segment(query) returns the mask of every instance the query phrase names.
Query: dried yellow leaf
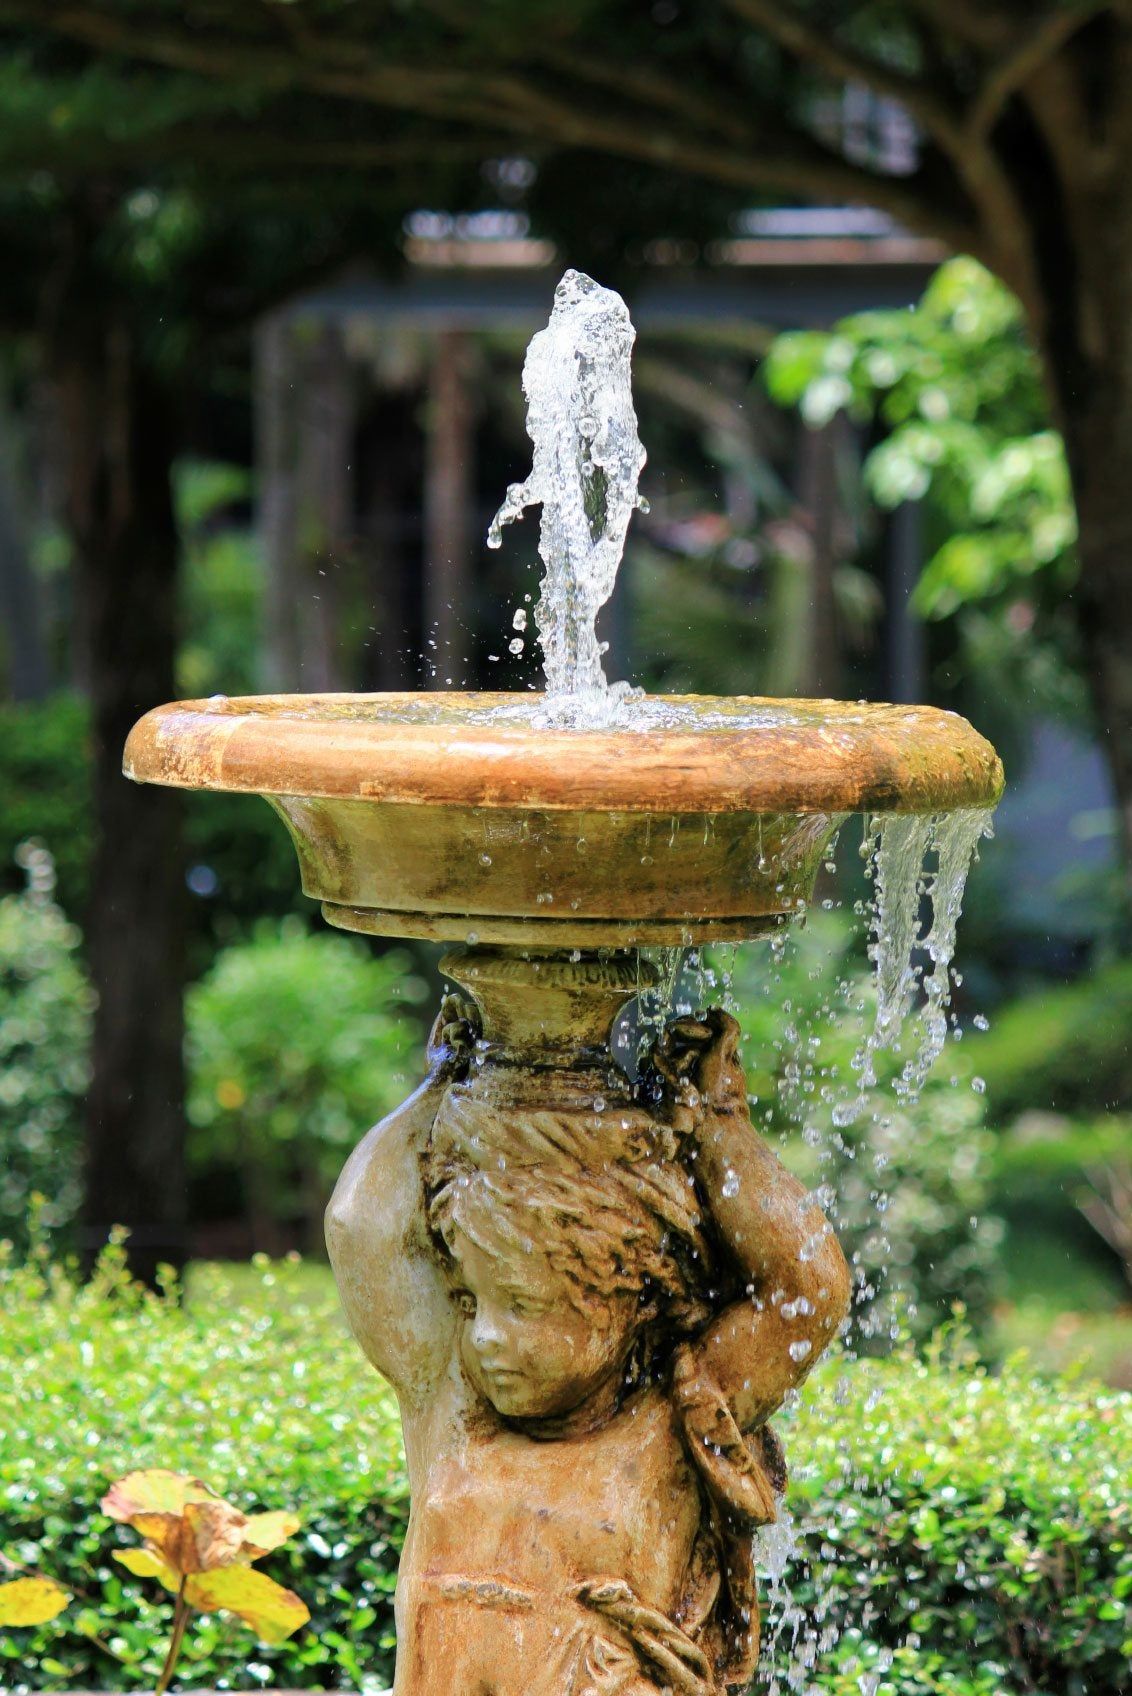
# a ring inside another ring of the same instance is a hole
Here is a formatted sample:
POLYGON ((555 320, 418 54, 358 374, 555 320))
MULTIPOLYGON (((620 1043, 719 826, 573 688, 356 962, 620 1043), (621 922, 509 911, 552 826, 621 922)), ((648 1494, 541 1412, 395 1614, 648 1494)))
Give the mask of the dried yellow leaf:
POLYGON ((102 1501, 102 1511, 115 1520, 132 1523, 139 1515, 180 1516, 187 1503, 218 1500, 217 1495, 200 1480, 165 1469, 149 1469, 128 1474, 114 1483, 102 1501))
POLYGON ((32 1626, 48 1622, 57 1616, 68 1604, 68 1594, 52 1580, 40 1577, 26 1577, 0 1584, 0 1627, 32 1626))
POLYGON ((297 1595, 279 1585, 265 1574, 249 1566, 233 1566, 193 1575, 186 1582, 185 1599, 195 1608, 204 1612, 223 1610, 236 1614, 266 1643, 281 1643, 310 1619, 309 1610, 297 1595))

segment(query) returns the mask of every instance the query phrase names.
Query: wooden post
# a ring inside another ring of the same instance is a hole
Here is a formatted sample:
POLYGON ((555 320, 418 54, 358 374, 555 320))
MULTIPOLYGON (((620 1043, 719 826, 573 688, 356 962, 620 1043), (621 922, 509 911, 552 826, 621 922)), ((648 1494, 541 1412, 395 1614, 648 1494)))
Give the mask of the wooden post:
POLYGON ((442 690, 450 677, 457 686, 466 672, 471 646, 467 617, 474 556, 471 538, 474 453, 474 416, 468 379, 470 348, 467 332, 446 329, 437 336, 428 378, 424 507, 424 684, 442 690))
POLYGON ((887 602, 886 613, 886 648, 887 688, 891 701, 901 703, 915 703, 924 699, 926 663, 924 626, 909 605, 921 572, 923 561, 921 511, 918 504, 909 502, 897 508, 890 520, 888 534, 887 602))
POLYGON ((801 681, 803 694, 814 697, 837 696, 840 676, 840 656, 834 582, 836 567, 846 547, 845 520, 839 491, 839 465, 851 441, 848 423, 840 414, 821 429, 803 431, 800 445, 799 500, 809 518, 812 543, 809 590, 806 601, 807 640, 805 646, 805 672, 801 681))
POLYGON ((253 393, 255 448, 258 476, 258 525, 264 569, 264 638, 261 663, 263 688, 270 692, 292 691, 301 687, 296 536, 296 497, 294 459, 295 374, 289 320, 277 312, 260 321, 253 339, 253 393))
POLYGON ((334 691, 346 687, 340 611, 341 596, 339 574, 352 550, 354 529, 352 463, 356 405, 351 365, 338 324, 327 322, 308 332, 300 366, 297 402, 296 487, 298 569, 296 582, 299 627, 301 686, 305 691, 334 691))

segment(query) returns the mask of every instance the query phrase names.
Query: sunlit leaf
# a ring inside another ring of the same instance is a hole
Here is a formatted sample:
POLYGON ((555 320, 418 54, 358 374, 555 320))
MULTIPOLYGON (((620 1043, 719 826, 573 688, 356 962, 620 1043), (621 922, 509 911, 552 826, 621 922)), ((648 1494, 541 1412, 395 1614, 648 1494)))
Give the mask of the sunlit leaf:
POLYGON ((0 1626, 12 1627, 40 1625, 53 1619, 68 1605, 69 1595, 52 1580, 41 1577, 25 1577, 0 1584, 0 1626))
POLYGON ((297 1532, 301 1522, 297 1516, 289 1513, 275 1511, 249 1517, 243 1529, 243 1541, 245 1550, 250 1554, 252 1559, 277 1547, 297 1532))
POLYGON ((237 1614, 264 1642, 281 1643, 310 1619, 309 1610, 299 1597, 256 1569, 245 1566, 232 1566, 227 1568, 191 1575, 186 1584, 186 1601, 202 1612, 222 1610, 237 1614))
POLYGON ((149 1548, 140 1547, 113 1551, 113 1558, 135 1576, 155 1578, 170 1591, 176 1592, 180 1582, 179 1575, 149 1548))

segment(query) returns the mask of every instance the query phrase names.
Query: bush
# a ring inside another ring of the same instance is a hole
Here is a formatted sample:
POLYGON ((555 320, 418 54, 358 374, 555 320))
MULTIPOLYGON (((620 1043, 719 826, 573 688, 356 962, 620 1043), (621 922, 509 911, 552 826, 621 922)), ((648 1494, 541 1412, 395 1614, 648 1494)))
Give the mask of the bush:
MULTIPOLYGON (((878 1087, 869 1093, 866 1109, 846 1124, 837 1105, 858 1088, 852 1061, 873 1018, 874 987, 852 956, 855 929, 841 914, 816 915, 777 952, 744 951, 732 988, 746 1038, 744 1052, 756 1124, 781 1141, 781 1157, 805 1182, 818 1186, 858 1277, 858 1332, 885 1337, 904 1324, 922 1338, 947 1318, 956 1299, 964 1302, 973 1323, 983 1321, 995 1295, 1002 1224, 989 1209, 994 1139, 983 1123, 983 1097, 974 1090, 965 1047, 948 1046, 916 1101, 902 1100, 892 1088, 905 1056, 877 1055, 878 1087)), ((906 1044, 916 1040, 910 1020, 906 1044)))
POLYGON ((971 1059, 977 1071, 986 1079, 989 1103, 997 1121, 1005 1122, 1026 1108, 1086 1113, 1100 1109, 1132 1109, 1132 959, 1125 959, 1064 986, 1044 988, 1018 1000, 998 1013, 989 1032, 971 1038, 971 1059))
MULTIPOLYGON (((69 1611, 35 1632, 0 1632, 0 1683, 22 1690, 146 1687, 171 1610, 154 1585, 130 1580, 109 1556, 120 1535, 96 1506, 108 1480, 134 1467, 162 1465, 197 1473, 242 1505, 294 1506, 305 1522, 297 1538, 262 1564, 312 1607, 312 1625, 287 1644, 267 1649, 215 1616, 196 1624, 184 1653, 184 1687, 218 1685, 379 1690, 390 1678, 393 1650, 392 1591, 408 1493, 393 1400, 344 1334, 326 1273, 300 1265, 262 1266, 236 1283, 213 1268, 201 1270, 184 1305, 125 1285, 112 1252, 94 1283, 82 1289, 44 1263, 0 1267, 0 1356, 12 1364, 0 1383, 0 1555, 62 1580, 76 1595, 69 1611)), ((838 1696, 1010 1696, 1039 1689, 1068 1696, 1115 1696, 1126 1690, 1132 1563, 1127 1482, 1132 1472, 1132 1400, 1068 1379, 1049 1386, 1033 1381, 1017 1360, 996 1380, 975 1367, 958 1344, 918 1362, 909 1357, 822 1368, 801 1406, 782 1422, 795 1473, 789 1499, 798 1522, 801 1563, 790 1568, 796 1619, 770 1606, 767 1635, 842 1633, 820 1653, 812 1688, 838 1696)))
POLYGON ((196 1273, 186 1304, 129 1286, 121 1271, 121 1251, 110 1252, 93 1282, 82 1288, 59 1270, 35 1260, 21 1269, 0 1265, 0 1463, 0 1555, 59 1576, 76 1598, 52 1628, 0 1634, 0 1687, 33 1690, 152 1689, 171 1622, 170 1602, 154 1584, 131 1580, 110 1557, 111 1548, 129 1542, 97 1508, 107 1482, 135 1468, 160 1464, 200 1475, 242 1507, 292 1507, 304 1521, 299 1536, 261 1565, 311 1606, 312 1623, 296 1640, 277 1649, 255 1644, 239 1625, 219 1615, 195 1622, 179 1667, 182 1687, 270 1683, 298 1688, 380 1688, 389 1682, 393 1639, 391 1596, 407 1493, 395 1406, 344 1332, 328 1273, 313 1279, 306 1267, 260 1267, 250 1289, 208 1268, 196 1273))
MULTIPOLYGON (((93 835, 89 709, 78 697, 61 694, 39 703, 0 703, 0 892, 18 890, 20 881, 13 857, 19 843, 32 835, 46 844, 56 864, 58 902, 68 916, 82 923, 88 898, 93 835)), ((199 792, 184 795, 184 842, 192 894, 189 935, 191 970, 205 970, 219 946, 248 934, 253 922, 265 914, 312 913, 314 908, 302 898, 294 853, 283 826, 267 805, 246 795, 199 792)))
POLYGON ((310 932, 293 920, 258 927, 252 939, 224 950, 206 977, 190 989, 187 1004, 188 1108, 192 1128, 189 1154, 197 1171, 236 1166, 259 1247, 271 1246, 273 1228, 281 1221, 301 1222, 307 1247, 322 1247, 321 1215, 345 1157, 365 1129, 406 1095, 422 1060, 421 1021, 409 1013, 428 993, 406 954, 395 950, 376 959, 362 940, 310 932))
POLYGON ((0 898, 0 1235, 24 1244, 27 1220, 37 1191, 47 1198, 37 1210, 43 1226, 64 1230, 78 1209, 81 1148, 81 1103, 88 1077, 87 1058, 93 1001, 78 955, 80 937, 52 899, 53 871, 49 855, 28 843, 17 854, 29 878, 26 892, 0 898))
POLYGON ((0 885, 14 892, 20 883, 15 856, 19 844, 30 837, 43 841, 54 859, 57 881, 57 899, 68 916, 79 917, 86 902, 92 841, 89 714, 85 703, 75 696, 60 694, 38 703, 0 703, 0 885))

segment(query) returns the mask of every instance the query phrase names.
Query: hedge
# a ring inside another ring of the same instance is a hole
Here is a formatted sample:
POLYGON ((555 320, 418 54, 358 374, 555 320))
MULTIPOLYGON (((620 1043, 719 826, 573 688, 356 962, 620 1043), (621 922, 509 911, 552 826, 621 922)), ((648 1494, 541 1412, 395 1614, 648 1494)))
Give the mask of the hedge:
POLYGON ((1132 1108, 1132 959, 1118 960, 1069 984, 1044 987, 1011 1003, 994 1015, 989 1032, 972 1034, 965 1046, 972 1066, 985 1078, 991 1111, 1002 1124, 1024 1110, 1035 1109, 1087 1114, 1132 1108))
MULTIPOLYGON (((0 1556, 61 1579, 75 1599, 55 1623, 33 1632, 0 1632, 0 1685, 15 1691, 152 1688, 168 1605, 108 1558, 128 1536, 97 1509, 108 1480, 132 1468, 158 1464, 198 1473, 241 1504, 296 1508, 304 1529, 263 1567, 306 1599, 314 1618, 291 1643, 269 1650, 221 1616, 195 1623, 180 1672, 180 1687, 382 1689, 393 1662, 392 1589, 408 1499, 392 1396, 366 1367, 342 1328, 325 1271, 301 1264, 261 1265, 237 1279, 212 1267, 195 1275, 185 1302, 130 1289, 112 1256, 92 1286, 80 1289, 59 1268, 0 1266, 0 1556)), ((821 1648, 802 1688, 838 1696, 986 1696, 1041 1691, 1060 1696, 1113 1696, 1128 1690, 1132 1632, 1132 1399, 1071 1379, 1041 1384, 1016 1360, 992 1378, 953 1339, 930 1357, 829 1365, 782 1424, 795 1471, 790 1495, 803 1558, 791 1566, 792 1611, 768 1607, 768 1637, 778 1630, 780 1664, 792 1634, 821 1648)))

